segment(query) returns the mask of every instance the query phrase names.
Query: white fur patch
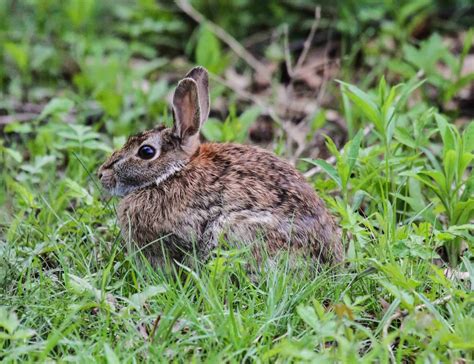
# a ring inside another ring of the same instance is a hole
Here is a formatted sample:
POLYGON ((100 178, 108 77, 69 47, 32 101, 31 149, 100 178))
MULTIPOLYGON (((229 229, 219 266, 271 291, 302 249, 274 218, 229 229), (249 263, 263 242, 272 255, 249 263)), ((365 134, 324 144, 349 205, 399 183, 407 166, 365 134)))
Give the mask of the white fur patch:
POLYGON ((157 178, 155 182, 157 186, 158 186, 176 173, 182 170, 185 165, 182 161, 178 161, 169 165, 165 170, 163 174, 162 174, 157 178))

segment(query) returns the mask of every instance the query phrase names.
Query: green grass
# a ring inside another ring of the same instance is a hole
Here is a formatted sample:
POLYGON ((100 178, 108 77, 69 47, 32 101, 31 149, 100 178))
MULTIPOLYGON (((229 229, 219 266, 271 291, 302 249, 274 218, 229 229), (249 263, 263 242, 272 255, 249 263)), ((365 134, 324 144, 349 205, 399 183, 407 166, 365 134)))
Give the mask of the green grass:
MULTIPOLYGON (((398 264, 381 264, 374 260, 365 259, 353 264, 353 268, 315 274, 304 270, 297 272, 289 270, 284 259, 277 269, 264 269, 258 279, 250 280, 241 263, 248 260, 245 254, 226 254, 195 271, 184 269, 177 274, 162 275, 137 262, 133 254, 125 254, 124 245, 109 232, 103 238, 98 231, 90 231, 94 221, 79 222, 72 219, 55 225, 56 234, 44 240, 41 248, 16 253, 12 248, 1 255, 10 261, 3 262, 5 290, 1 298, 8 308, 1 311, 0 323, 4 329, 2 342, 5 361, 59 359, 63 361, 86 362, 106 360, 110 362, 123 361, 169 360, 188 361, 272 361, 276 360, 387 361, 393 356, 398 359, 410 357, 427 360, 453 361, 461 357, 471 358, 468 349, 472 342, 472 300, 462 284, 446 279, 441 271, 427 262, 406 260, 398 264), (409 309, 401 330, 398 322, 387 322, 398 309, 409 309), (428 303, 449 294, 453 297, 445 304, 436 306, 428 303), (425 303, 427 308, 417 311, 414 306, 425 303), (18 324, 11 307, 21 319, 18 324), (375 268, 368 272, 361 270, 369 266, 375 268), (381 300, 387 301, 388 308, 381 305, 381 300), (394 344, 392 353, 386 348, 394 344)), ((33 224, 19 224, 19 229, 32 228, 33 224)))
MULTIPOLYGON (((375 6, 367 2, 323 5, 322 31, 336 32, 340 39, 341 67, 337 81, 328 81, 328 92, 333 100, 305 119, 312 133, 323 134, 334 129, 326 119, 327 112, 336 110, 347 130, 342 144, 327 137, 326 146, 330 159, 299 158, 296 164, 303 173, 314 167, 319 171, 308 179, 339 221, 348 256, 343 267, 291 267, 284 256, 276 266, 257 266, 247 251, 218 250, 210 260, 164 273, 153 270, 129 242, 120 237, 115 214, 116 199, 106 200, 94 174, 98 166, 130 134, 170 120, 166 98, 174 86, 173 76, 182 76, 191 65, 201 63, 220 76, 231 66, 248 75, 252 72, 205 27, 196 27, 175 7, 144 0, 134 4, 76 0, 62 1, 0 1, 0 120, 7 113, 15 119, 0 127, 0 361, 8 362, 348 362, 474 362, 474 287, 473 240, 474 222, 474 124, 457 102, 459 92, 473 80, 473 73, 461 74, 465 58, 470 55, 474 32, 462 26, 469 21, 468 1, 452 2, 452 18, 443 20, 444 2, 402 1, 400 7, 386 3, 375 6), (442 42, 448 31, 464 34, 456 50, 442 42), (429 34, 421 41, 411 33, 429 20, 429 34), (14 120, 30 112, 36 115, 24 121, 14 120)), ((290 42, 303 40, 311 20, 305 0, 295 7, 268 1, 269 15, 252 17, 260 8, 245 1, 233 3, 194 1, 194 6, 243 41, 256 31, 277 28, 284 19, 290 26, 290 42)), ((207 140, 248 143, 248 131, 263 109, 236 101, 235 93, 213 79, 211 100, 224 100, 230 111, 223 121, 213 117, 202 131, 207 140)), ((273 151, 291 160, 294 149, 288 131, 275 122, 273 151)), ((278 38, 261 51, 280 67, 285 63, 278 38)), ((272 107, 281 76, 277 71, 267 101, 272 107)))

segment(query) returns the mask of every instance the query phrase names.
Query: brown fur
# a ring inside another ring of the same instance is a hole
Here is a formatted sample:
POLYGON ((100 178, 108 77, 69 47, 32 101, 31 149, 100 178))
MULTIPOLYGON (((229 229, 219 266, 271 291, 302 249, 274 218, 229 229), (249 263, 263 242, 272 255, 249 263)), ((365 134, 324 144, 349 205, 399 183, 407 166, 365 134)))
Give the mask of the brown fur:
POLYGON ((266 243, 267 251, 272 255, 287 249, 324 262, 336 263, 343 260, 343 251, 339 230, 324 204, 304 178, 290 165, 273 154, 257 147, 232 144, 199 144, 197 133, 203 121, 202 117, 207 118, 209 104, 207 95, 207 74, 201 67, 188 73, 200 83, 185 82, 186 87, 192 88, 188 94, 183 88, 175 96, 174 107, 177 118, 173 129, 158 128, 130 138, 123 148, 112 155, 98 172, 104 186, 116 194, 123 196, 118 209, 118 218, 124 237, 131 237, 154 265, 161 265, 165 256, 181 262, 187 254, 197 253, 198 257, 205 259, 218 244, 219 240, 223 235, 230 244, 238 246, 252 244, 261 236, 266 243), (158 156, 150 160, 139 159, 136 151, 145 144, 154 146, 159 152, 158 156), (193 105, 196 93, 199 97, 199 105, 193 105), (176 111, 182 104, 191 109, 176 111))

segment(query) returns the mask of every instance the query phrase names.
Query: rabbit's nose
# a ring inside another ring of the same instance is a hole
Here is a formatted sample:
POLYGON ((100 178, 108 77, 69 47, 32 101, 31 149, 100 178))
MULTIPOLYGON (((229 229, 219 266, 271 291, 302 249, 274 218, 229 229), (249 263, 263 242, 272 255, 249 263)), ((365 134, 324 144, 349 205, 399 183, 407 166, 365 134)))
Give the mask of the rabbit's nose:
POLYGON ((97 173, 97 175, 96 173, 98 179, 101 180, 104 174, 103 172, 104 168, 104 165, 102 165, 98 168, 97 173))
POLYGON ((107 161, 99 167, 97 174, 97 178, 98 177, 100 181, 104 175, 104 170, 106 170, 110 169, 118 162, 123 158, 120 155, 116 154, 115 154, 111 156, 108 161, 107 161))
POLYGON ((107 168, 105 168, 107 167, 103 165, 98 169, 97 174, 97 176, 99 180, 103 180, 102 179, 106 173, 105 172, 107 168))

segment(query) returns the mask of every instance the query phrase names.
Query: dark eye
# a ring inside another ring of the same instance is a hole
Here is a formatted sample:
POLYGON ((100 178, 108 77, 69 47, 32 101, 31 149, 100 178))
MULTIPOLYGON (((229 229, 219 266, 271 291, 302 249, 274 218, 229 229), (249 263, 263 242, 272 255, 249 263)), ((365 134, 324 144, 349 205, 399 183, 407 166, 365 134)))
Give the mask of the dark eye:
POLYGON ((155 156, 156 152, 155 148, 151 147, 153 146, 146 145, 142 145, 144 146, 141 146, 138 152, 138 156, 143 159, 147 160, 152 158, 155 156))

